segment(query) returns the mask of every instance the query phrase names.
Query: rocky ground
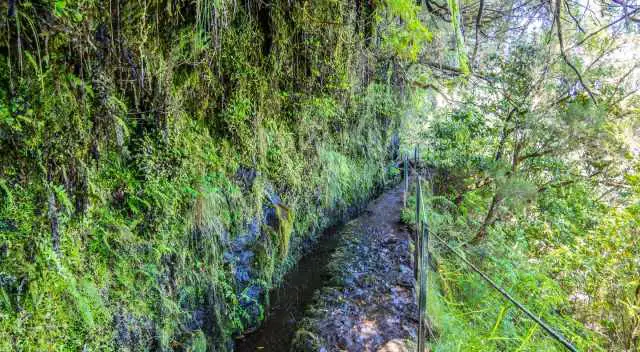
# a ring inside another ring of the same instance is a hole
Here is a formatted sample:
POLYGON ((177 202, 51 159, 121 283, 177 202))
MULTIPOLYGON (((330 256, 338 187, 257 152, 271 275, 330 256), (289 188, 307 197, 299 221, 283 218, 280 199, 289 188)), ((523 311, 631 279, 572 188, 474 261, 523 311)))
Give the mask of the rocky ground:
POLYGON ((316 293, 314 303, 308 308, 306 316, 299 324, 291 351, 402 351, 415 350, 414 343, 416 337, 418 312, 414 297, 414 283, 412 267, 412 256, 409 249, 411 236, 406 226, 400 223, 400 211, 402 207, 402 186, 397 186, 371 203, 363 215, 345 225, 338 248, 329 262, 329 268, 332 278, 328 285, 316 293))

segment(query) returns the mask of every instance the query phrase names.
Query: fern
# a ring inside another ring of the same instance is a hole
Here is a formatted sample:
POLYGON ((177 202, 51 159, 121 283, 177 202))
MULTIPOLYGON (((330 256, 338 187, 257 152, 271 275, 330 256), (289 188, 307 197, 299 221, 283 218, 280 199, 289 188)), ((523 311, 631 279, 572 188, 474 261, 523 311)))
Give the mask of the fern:
POLYGON ((5 180, 1 179, 0 180, 0 199, 2 199, 2 203, 0 207, 1 208, 7 210, 5 209, 10 209, 13 205, 14 204, 12 192, 9 189, 5 180))
POLYGON ((69 198, 63 186, 61 185, 57 185, 53 187, 54 194, 55 193, 58 204, 62 205, 62 207, 67 215, 70 215, 74 209, 70 199, 69 198))

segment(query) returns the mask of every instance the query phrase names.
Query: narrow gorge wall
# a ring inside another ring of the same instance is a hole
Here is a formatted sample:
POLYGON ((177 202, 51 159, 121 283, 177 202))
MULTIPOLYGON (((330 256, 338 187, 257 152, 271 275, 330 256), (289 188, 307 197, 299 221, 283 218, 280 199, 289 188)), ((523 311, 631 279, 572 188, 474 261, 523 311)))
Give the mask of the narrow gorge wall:
POLYGON ((318 230, 366 199, 385 178, 398 144, 395 132, 401 107, 395 57, 382 49, 380 33, 385 24, 384 9, 374 8, 371 1, 212 0, 80 1, 11 0, 0 4, 0 11, 8 16, 0 25, 0 305, 0 350, 222 350, 230 349, 231 336, 256 326, 263 317, 268 291, 318 230))

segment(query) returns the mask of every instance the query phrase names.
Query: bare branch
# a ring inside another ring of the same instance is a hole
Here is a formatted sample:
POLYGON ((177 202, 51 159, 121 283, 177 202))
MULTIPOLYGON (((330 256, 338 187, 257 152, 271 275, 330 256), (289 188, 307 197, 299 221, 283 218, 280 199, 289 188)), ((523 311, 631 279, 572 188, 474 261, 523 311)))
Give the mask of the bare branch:
POLYGON ((631 67, 625 74, 623 74, 617 82, 613 92, 612 93, 608 100, 610 102, 612 101, 616 94, 617 94, 620 87, 624 82, 640 65, 639 63, 637 63, 631 67))
POLYGON ((418 81, 414 81, 410 82, 412 86, 423 89, 432 89, 439 94, 446 100, 451 103, 451 98, 448 97, 440 88, 435 85, 430 83, 426 83, 418 81))
POLYGON ((577 47, 581 45, 591 38, 604 30, 605 30, 624 20, 628 16, 630 17, 635 14, 639 12, 640 12, 640 8, 638 8, 633 11, 630 12, 626 15, 624 15, 610 23, 587 35, 580 41, 573 45, 568 49, 571 49, 577 47))
POLYGON ((583 80, 582 76, 575 66, 571 63, 566 54, 564 49, 564 45, 563 41, 561 23, 561 0, 556 0, 556 16, 557 33, 559 41, 561 55, 566 64, 573 70, 582 86, 586 90, 594 104, 598 105, 597 101, 593 93, 583 80))
POLYGON ((484 0, 480 0, 479 7, 475 22, 475 41, 473 53, 471 63, 472 68, 475 62, 479 44, 479 35, 480 23, 482 18, 482 14, 484 5, 484 0))
POLYGON ((640 8, 640 6, 636 6, 628 4, 627 1, 619 0, 612 0, 612 2, 620 6, 635 9, 640 8))
POLYGON ((572 19, 576 25, 576 26, 580 32, 585 33, 585 31, 582 27, 579 20, 573 15, 570 9, 569 4, 565 1, 564 0, 565 7, 566 5, 567 12, 572 19))

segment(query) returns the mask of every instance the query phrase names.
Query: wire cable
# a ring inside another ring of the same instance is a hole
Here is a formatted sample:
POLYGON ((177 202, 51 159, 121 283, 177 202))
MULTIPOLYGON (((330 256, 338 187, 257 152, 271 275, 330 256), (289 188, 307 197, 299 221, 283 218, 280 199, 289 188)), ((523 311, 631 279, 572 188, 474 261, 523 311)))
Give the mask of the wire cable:
POLYGON ((456 250, 438 236, 432 233, 431 236, 440 242, 458 257, 474 271, 477 273, 495 289, 501 293, 504 297, 516 306, 539 325, 550 335, 570 351, 574 352, 578 352, 578 349, 570 342, 559 333, 553 329, 540 318, 533 313, 522 304, 517 301, 505 290, 499 286, 490 278, 456 250))

